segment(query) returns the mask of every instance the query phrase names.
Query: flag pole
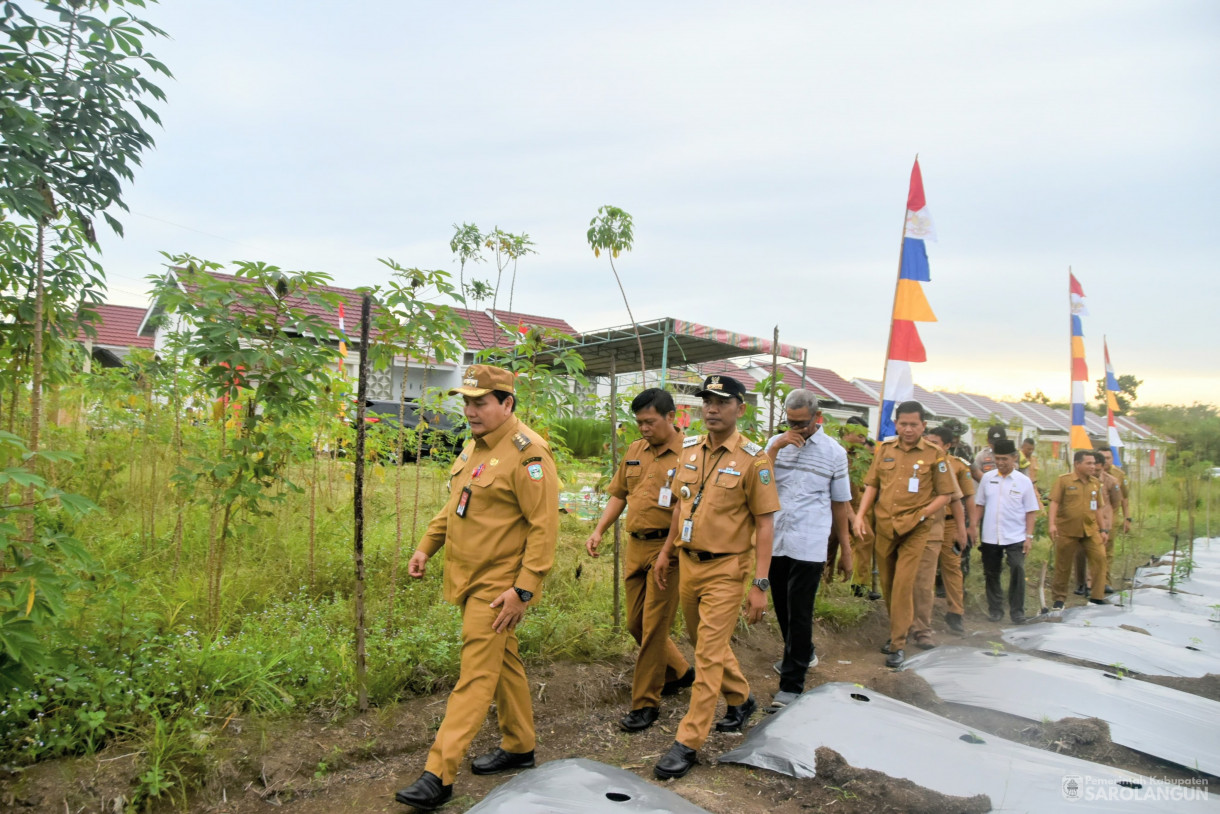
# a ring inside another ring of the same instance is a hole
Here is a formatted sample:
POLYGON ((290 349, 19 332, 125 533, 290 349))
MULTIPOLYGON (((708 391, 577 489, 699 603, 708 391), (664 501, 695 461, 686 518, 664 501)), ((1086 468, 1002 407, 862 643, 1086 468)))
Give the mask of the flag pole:
MULTIPOLYGON (((894 306, 896 302, 901 276, 907 217, 907 203, 904 202, 899 256, 894 289, 894 295, 891 305, 891 313, 880 389, 878 407, 878 424, 876 430, 876 440, 881 442, 881 427, 884 422, 882 414, 885 398, 885 388, 892 344, 894 320, 894 306)), ((918 152, 915 157, 915 163, 918 163, 918 152)))
POLYGON ((1069 264, 1069 395, 1069 436, 1066 448, 1066 461, 1069 473, 1072 469, 1072 460, 1074 452, 1074 440, 1072 431, 1071 406, 1073 397, 1072 390, 1075 381, 1073 377, 1074 356, 1072 346, 1072 310, 1071 291, 1072 269, 1069 264))

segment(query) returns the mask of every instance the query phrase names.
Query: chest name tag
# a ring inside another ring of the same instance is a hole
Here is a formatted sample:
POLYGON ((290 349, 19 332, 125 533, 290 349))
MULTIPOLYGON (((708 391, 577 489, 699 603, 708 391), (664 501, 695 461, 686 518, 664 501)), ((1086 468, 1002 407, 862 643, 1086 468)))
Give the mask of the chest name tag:
POLYGON ((673 494, 672 490, 667 486, 660 489, 657 502, 660 507, 667 508, 671 507, 673 494))
POLYGON ((908 493, 918 493, 920 490, 920 485, 919 478, 916 476, 908 479, 908 493))
POLYGON ((470 486, 465 486, 461 493, 455 509, 455 514, 460 518, 464 518, 467 514, 472 493, 470 486))
POLYGON ((681 532, 681 541, 690 543, 693 529, 693 518, 688 518, 683 521, 681 532))
POLYGON ((721 474, 727 474, 729 475, 740 476, 742 473, 730 467, 731 468, 723 468, 716 471, 721 474))

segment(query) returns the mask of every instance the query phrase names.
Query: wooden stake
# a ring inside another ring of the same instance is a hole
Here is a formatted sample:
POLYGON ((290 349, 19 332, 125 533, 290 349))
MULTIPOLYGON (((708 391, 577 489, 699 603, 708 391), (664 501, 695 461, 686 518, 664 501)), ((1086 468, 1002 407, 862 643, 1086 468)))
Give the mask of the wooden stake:
MULTIPOLYGON (((613 620, 616 631, 621 631, 622 625, 620 588, 621 556, 621 521, 617 518, 614 523, 613 532, 614 555, 613 560, 613 620)), ((616 357, 612 354, 609 361, 610 391, 611 450, 612 465, 611 472, 617 472, 618 461, 617 440, 617 390, 616 357)))
POLYGON ((360 348, 357 401, 355 458, 354 463, 354 514, 355 604, 356 674, 358 709, 362 712, 369 710, 366 677, 365 607, 364 602, 364 487, 366 428, 365 421, 369 368, 369 357, 368 352, 371 297, 366 293, 362 298, 360 336, 360 348))
MULTIPOLYGON (((774 327, 773 338, 772 369, 772 380, 770 396, 770 411, 769 421, 768 438, 774 435, 775 425, 775 398, 778 385, 779 375, 777 364, 779 337, 778 325, 774 327)), ((802 382, 802 388, 805 382, 802 382)))

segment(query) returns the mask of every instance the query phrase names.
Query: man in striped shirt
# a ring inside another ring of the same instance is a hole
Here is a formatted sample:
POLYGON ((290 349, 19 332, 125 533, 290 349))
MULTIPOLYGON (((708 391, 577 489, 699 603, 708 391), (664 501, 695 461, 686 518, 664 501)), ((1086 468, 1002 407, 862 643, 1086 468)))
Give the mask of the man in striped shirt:
POLYGON ((817 423, 820 413, 814 392, 799 389, 791 391, 784 402, 789 430, 770 439, 765 450, 773 463, 781 510, 776 514, 773 549, 769 575, 773 600, 784 643, 783 657, 774 667, 780 675, 779 690, 774 697, 773 706, 784 707, 803 692, 807 671, 818 663, 813 642, 813 622, 815 599, 831 543, 839 548, 838 568, 848 579, 853 569, 849 520, 851 493, 846 449, 827 435, 817 423))

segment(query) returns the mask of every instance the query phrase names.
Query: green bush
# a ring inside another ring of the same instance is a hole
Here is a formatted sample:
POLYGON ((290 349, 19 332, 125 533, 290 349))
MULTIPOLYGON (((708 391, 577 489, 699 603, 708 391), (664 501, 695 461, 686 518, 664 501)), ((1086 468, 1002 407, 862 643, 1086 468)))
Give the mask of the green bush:
POLYGON ((580 418, 573 417, 560 419, 556 425, 564 444, 575 458, 594 458, 603 456, 609 444, 610 432, 610 421, 602 419, 580 418))

